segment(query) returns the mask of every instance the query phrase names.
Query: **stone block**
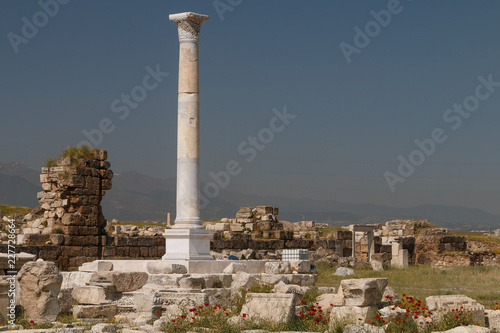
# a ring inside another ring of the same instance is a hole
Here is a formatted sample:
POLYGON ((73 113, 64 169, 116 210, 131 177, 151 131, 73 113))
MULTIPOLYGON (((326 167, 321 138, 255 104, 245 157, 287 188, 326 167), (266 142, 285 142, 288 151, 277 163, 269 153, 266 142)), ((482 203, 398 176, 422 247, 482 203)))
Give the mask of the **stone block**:
POLYGON ((93 285, 97 285, 106 286, 110 284, 115 286, 117 292, 125 292, 134 291, 139 289, 143 287, 146 283, 148 279, 148 274, 144 272, 118 272, 120 271, 102 272, 97 271, 93 273, 89 284, 93 285))
POLYGON ((116 333, 116 326, 115 324, 103 323, 98 323, 100 324, 93 325, 91 331, 91 333, 116 333))
POLYGON ((370 264, 373 270, 376 271, 382 271, 384 270, 382 262, 377 260, 372 259, 370 262, 370 264))
POLYGON ((98 286, 83 286, 81 287, 77 287, 73 289, 71 294, 74 299, 81 305, 97 305, 109 303, 109 301, 106 296, 105 288, 98 286))
POLYGON ((247 265, 243 263, 233 262, 227 266, 223 271, 224 274, 234 274, 238 272, 246 272, 247 270, 247 265))
POLYGON ((163 306, 167 307, 170 305, 178 305, 184 307, 190 307, 201 306, 208 303, 209 299, 208 295, 204 293, 196 292, 198 293, 174 292, 159 292, 162 302, 163 306))
POLYGON ((58 295, 61 288, 63 277, 53 262, 47 262, 40 259, 34 262, 26 262, 16 276, 19 286, 20 303, 24 308, 26 318, 36 320, 43 320, 54 321, 59 313, 60 309, 58 299, 58 295))
POLYGON ((168 287, 172 287, 176 288, 179 287, 179 281, 183 276, 184 275, 164 274, 150 274, 148 278, 148 283, 156 284, 162 286, 168 287))
POLYGON ((374 326, 369 324, 361 324, 363 325, 355 324, 348 324, 344 329, 343 333, 385 333, 385 331, 383 327, 374 326))
POLYGON ((338 267, 335 272, 334 274, 338 276, 344 276, 355 275, 354 270, 346 267, 338 267))
POLYGON ((232 284, 231 285, 231 289, 236 290, 244 289, 248 290, 249 289, 253 286, 258 283, 258 279, 254 276, 250 274, 245 272, 239 271, 234 275, 232 284))
POLYGON ((500 310, 485 310, 485 313, 487 313, 486 317, 489 325, 489 328, 494 331, 499 332, 500 332, 500 310))
POLYGON ((205 288, 205 279, 201 277, 184 277, 179 280, 179 284, 180 288, 189 289, 200 289, 200 290, 205 288))
POLYGON ((161 261, 152 261, 147 263, 147 269, 148 273, 153 274, 186 274, 187 270, 186 266, 179 264, 169 263, 161 261))
POLYGON ((243 231, 243 227, 241 223, 231 223, 230 226, 230 230, 234 232, 239 232, 243 231))
POLYGON ((107 317, 110 321, 118 313, 118 309, 117 305, 113 304, 107 305, 77 305, 73 307, 73 316, 78 319, 88 318, 87 319, 107 317))
POLYGON ((336 294, 332 293, 327 293, 329 294, 323 294, 319 295, 316 299, 317 305, 318 307, 321 306, 321 309, 326 313, 334 306, 330 304, 332 304, 336 303, 336 294))
POLYGON ((369 321, 373 321, 377 315, 377 306, 342 306, 340 307, 332 307, 330 317, 330 322, 332 326, 336 322, 341 321, 355 323, 365 323, 369 321))
POLYGON ((102 261, 92 261, 94 262, 89 262, 85 263, 80 267, 77 269, 80 271, 87 272, 91 272, 100 271, 98 272, 105 271, 112 271, 113 269, 113 264, 112 262, 102 261))
POLYGON ((290 262, 291 266, 291 270, 292 272, 301 273, 306 273, 310 272, 310 264, 309 260, 291 260, 290 262))
POLYGON ((265 273, 268 274, 290 274, 291 272, 291 262, 287 262, 279 261, 277 262, 267 262, 265 265, 265 273))
POLYGON ((448 312, 454 309, 460 309, 462 306, 464 310, 470 310, 474 323, 480 323, 482 326, 485 323, 484 306, 479 303, 475 300, 464 295, 442 295, 438 296, 430 296, 426 298, 426 301, 428 309, 433 312, 448 312))
POLYGON ((287 322, 291 321, 295 313, 296 294, 260 294, 250 293, 246 295, 246 300, 241 311, 241 315, 245 314, 249 320, 260 320, 258 319, 268 320, 274 322, 287 322))
POLYGON ((388 278, 368 278, 364 279, 350 279, 342 280, 340 286, 341 287, 345 306, 357 306, 362 307, 375 305, 379 304, 386 286, 388 282, 388 278))

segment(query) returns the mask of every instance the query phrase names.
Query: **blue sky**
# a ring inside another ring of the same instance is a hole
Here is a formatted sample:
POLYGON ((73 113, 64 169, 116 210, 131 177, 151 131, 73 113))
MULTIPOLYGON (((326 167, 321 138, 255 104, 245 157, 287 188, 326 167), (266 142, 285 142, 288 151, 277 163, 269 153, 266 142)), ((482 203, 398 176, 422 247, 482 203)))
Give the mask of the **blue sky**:
POLYGON ((234 192, 381 204, 400 207, 428 204, 460 205, 500 214, 499 199, 500 87, 478 88, 484 98, 463 118, 457 129, 453 129, 454 121, 444 119, 448 109, 465 101, 473 103, 480 76, 500 83, 500 3, 493 1, 474 2, 453 0, 431 1, 259 1, 237 0, 195 1, 59 0, 25 1, 1 0, 0 5, 0 163, 17 161, 38 169, 47 157, 56 155, 65 147, 87 139, 82 132, 96 130, 103 119, 110 119, 98 147, 107 149, 114 172, 135 171, 161 178, 175 177, 178 48, 177 27, 168 18, 168 14, 191 11, 209 15, 210 19, 203 24, 200 42, 201 144, 201 179, 210 182, 210 173, 225 169, 228 161, 238 161, 243 171, 232 178, 227 189, 234 192), (166 73, 159 84, 124 117, 112 110, 112 103, 142 84, 148 67, 166 73), (276 114, 273 109, 283 112, 284 108, 295 117, 264 146, 249 163, 237 147, 250 147, 248 136, 257 137, 276 114), (447 141, 436 144, 431 154, 419 153, 415 140, 426 141, 435 129, 441 129, 447 141), (411 155, 418 164, 407 178, 398 173, 399 155, 408 161, 411 155), (22 27, 37 20, 37 34, 26 39, 22 27), (387 172, 405 179, 390 186, 386 178, 387 172), (347 59, 341 47, 348 44, 358 50, 347 59), (54 17, 42 13, 44 5, 54 17), (355 36, 360 29, 365 36, 355 36))

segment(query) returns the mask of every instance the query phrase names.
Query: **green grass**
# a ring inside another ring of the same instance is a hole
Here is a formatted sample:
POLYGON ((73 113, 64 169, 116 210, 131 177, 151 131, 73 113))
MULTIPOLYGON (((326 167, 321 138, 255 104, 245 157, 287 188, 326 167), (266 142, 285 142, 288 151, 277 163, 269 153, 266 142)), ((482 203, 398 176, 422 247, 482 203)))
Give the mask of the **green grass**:
POLYGON ((500 267, 487 267, 457 266, 452 268, 444 269, 433 268, 430 266, 411 266, 406 269, 391 269, 379 272, 370 270, 355 270, 355 275, 348 277, 337 276, 333 274, 336 269, 320 263, 318 266, 318 281, 317 286, 331 286, 338 288, 342 279, 357 278, 387 277, 389 281, 388 285, 392 287, 400 294, 405 293, 420 299, 433 295, 462 294, 472 298, 478 301, 486 307, 493 306, 495 303, 500 301, 500 267))
POLYGON ((50 157, 45 160, 45 167, 55 167, 59 159, 68 157, 72 159, 71 164, 73 166, 78 166, 82 163, 81 160, 84 159, 91 159, 96 158, 91 148, 87 145, 83 145, 79 147, 72 146, 68 146, 63 150, 59 156, 55 157, 50 157))
POLYGON ((33 209, 28 207, 14 206, 0 204, 0 211, 2 211, 4 215, 8 216, 13 214, 16 213, 20 213, 24 215, 25 215, 31 212, 32 210, 33 209))

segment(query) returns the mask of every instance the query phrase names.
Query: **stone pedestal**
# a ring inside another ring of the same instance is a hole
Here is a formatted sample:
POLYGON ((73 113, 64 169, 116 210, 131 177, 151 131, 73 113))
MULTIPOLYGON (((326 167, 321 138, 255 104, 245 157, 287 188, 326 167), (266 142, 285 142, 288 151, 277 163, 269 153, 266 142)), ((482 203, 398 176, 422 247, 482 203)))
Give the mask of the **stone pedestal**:
POLYGON ((166 245, 166 251, 163 260, 178 259, 213 259, 210 253, 210 243, 211 233, 202 226, 200 217, 199 186, 199 154, 200 144, 199 111, 199 79, 198 56, 198 43, 201 25, 204 21, 208 20, 208 16, 194 13, 188 12, 170 15, 169 19, 177 23, 180 47, 179 60, 178 109, 177 163, 176 214, 175 225, 165 231, 166 245))
POLYGON ((165 260, 183 259, 196 260, 212 260, 213 258, 210 254, 210 240, 212 235, 211 231, 204 229, 170 229, 165 233, 166 241, 166 252, 162 259, 165 260))

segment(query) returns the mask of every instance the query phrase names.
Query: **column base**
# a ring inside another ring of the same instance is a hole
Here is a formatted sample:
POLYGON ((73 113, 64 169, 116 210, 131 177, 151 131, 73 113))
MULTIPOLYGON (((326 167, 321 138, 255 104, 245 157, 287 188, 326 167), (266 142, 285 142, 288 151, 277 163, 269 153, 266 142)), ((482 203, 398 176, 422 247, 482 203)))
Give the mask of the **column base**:
POLYGON ((212 231, 204 229, 167 229, 164 234, 166 241, 166 252, 162 259, 163 260, 213 260, 213 258, 210 254, 210 240, 212 235, 212 231))

